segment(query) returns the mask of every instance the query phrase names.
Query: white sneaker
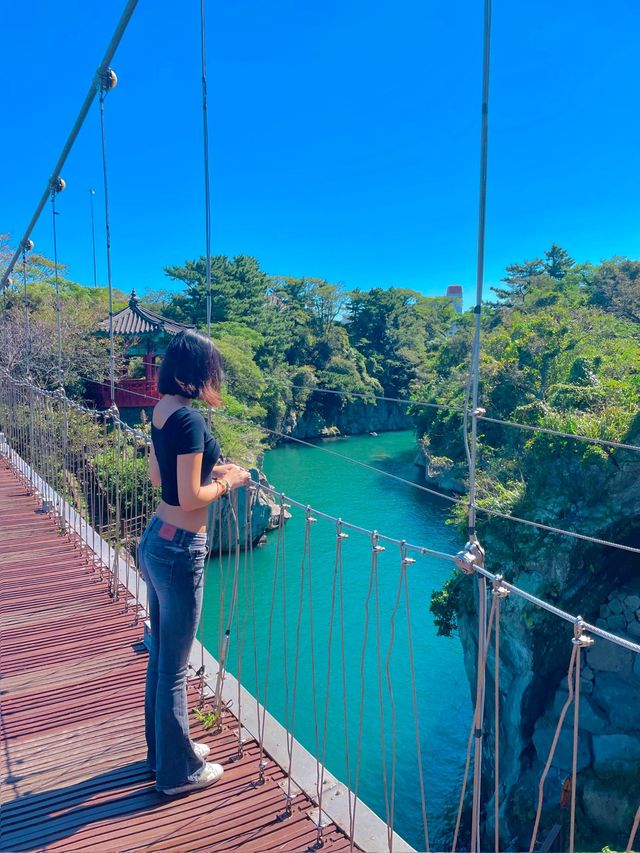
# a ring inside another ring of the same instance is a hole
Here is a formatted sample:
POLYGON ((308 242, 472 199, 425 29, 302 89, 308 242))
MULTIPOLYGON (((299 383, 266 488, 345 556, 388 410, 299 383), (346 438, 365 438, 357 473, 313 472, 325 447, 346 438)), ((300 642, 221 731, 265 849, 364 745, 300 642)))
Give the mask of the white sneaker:
POLYGON ((202 743, 197 743, 193 742, 193 748, 195 753, 199 758, 206 759, 210 752, 210 748, 208 744, 202 743))
POLYGON ((222 776, 224 771, 221 765, 213 763, 206 763, 200 774, 196 779, 181 786, 167 789, 157 789, 162 793, 166 795, 175 795, 185 793, 202 788, 206 787, 218 781, 222 776))

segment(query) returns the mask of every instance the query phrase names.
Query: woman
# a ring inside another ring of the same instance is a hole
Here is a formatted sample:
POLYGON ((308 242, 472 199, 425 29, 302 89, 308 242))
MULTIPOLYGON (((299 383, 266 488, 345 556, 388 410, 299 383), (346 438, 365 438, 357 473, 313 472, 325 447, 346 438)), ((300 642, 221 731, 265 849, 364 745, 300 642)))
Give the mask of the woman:
POLYGON ((152 484, 162 486, 162 499, 142 536, 139 551, 140 568, 147 585, 151 632, 151 647, 147 670, 145 704, 145 730, 149 766, 156 774, 156 789, 168 795, 179 794, 210 785, 221 777, 223 769, 220 765, 205 762, 210 747, 190 740, 186 688, 187 663, 202 609, 204 563, 207 552, 206 524, 209 504, 249 481, 249 472, 237 466, 219 463, 220 445, 210 433, 201 414, 191 407, 193 399, 201 399, 212 405, 220 405, 219 393, 223 377, 221 357, 209 339, 196 332, 180 332, 172 339, 160 368, 158 386, 162 396, 153 411, 150 474, 152 484))

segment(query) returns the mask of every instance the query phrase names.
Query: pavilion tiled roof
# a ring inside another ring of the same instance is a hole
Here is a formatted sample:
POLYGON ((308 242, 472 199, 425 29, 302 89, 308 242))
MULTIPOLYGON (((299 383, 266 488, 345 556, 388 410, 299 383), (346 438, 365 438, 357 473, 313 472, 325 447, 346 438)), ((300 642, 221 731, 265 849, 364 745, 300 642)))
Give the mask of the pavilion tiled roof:
MULTIPOLYGON (((170 335, 175 335, 181 331, 194 329, 194 326, 180 323, 165 317, 140 306, 135 290, 133 290, 127 306, 113 315, 113 330, 116 335, 132 336, 141 334, 166 333, 170 335)), ((109 322, 108 318, 99 323, 98 327, 99 331, 109 331, 109 322)))

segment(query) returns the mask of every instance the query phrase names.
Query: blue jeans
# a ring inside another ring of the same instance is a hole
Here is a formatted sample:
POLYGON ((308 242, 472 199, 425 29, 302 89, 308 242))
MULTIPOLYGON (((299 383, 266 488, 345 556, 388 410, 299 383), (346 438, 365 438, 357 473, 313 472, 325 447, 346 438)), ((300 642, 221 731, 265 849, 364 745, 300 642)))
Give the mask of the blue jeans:
POLYGON ((205 762, 195 754, 190 737, 186 688, 187 664, 199 622, 202 608, 205 558, 207 553, 206 534, 189 532, 163 522, 158 516, 154 515, 145 529, 139 545, 139 562, 141 573, 147 585, 151 633, 151 646, 147 668, 145 702, 145 732, 148 752, 147 759, 150 768, 156 770, 156 787, 161 790, 180 786, 195 779, 203 769, 205 762))

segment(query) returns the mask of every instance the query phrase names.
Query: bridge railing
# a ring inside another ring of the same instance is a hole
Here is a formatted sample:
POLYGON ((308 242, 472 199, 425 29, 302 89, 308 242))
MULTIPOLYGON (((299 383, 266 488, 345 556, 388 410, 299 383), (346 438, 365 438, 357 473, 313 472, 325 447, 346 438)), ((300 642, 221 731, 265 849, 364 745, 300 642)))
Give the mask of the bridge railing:
MULTIPOLYGON (((315 815, 319 844, 328 821, 343 827, 353 845, 366 849, 412 850, 395 828, 411 825, 418 848, 425 847, 426 806, 420 729, 410 695, 395 696, 390 680, 399 653, 389 649, 391 620, 389 595, 380 603, 379 574, 384 558, 396 569, 412 564, 407 545, 319 516, 254 482, 212 508, 209 533, 210 554, 206 571, 204 610, 191 658, 192 672, 200 677, 199 717, 215 732, 221 727, 225 708, 240 721, 235 730, 237 759, 242 756, 247 732, 259 742, 260 760, 255 784, 261 784, 272 757, 286 772, 278 814, 283 820, 294 811, 297 791, 302 790, 318 805, 315 815), (265 496, 276 505, 277 525, 266 548, 256 548, 252 512, 264 508, 265 496), (357 582, 342 575, 342 555, 350 535, 360 539, 358 555, 368 566, 357 582), (396 743, 397 717, 405 728, 411 724, 413 754, 404 756, 400 768, 396 743), (398 796, 395 779, 398 770, 413 777, 411 794, 398 796), (384 555, 384 543, 398 552, 384 555)), ((116 409, 95 412, 66 397, 61 391, 46 391, 4 375, 0 384, 0 449, 45 513, 51 514, 61 533, 74 541, 111 596, 142 626, 147 620, 145 587, 137 567, 137 542, 160 497, 149 481, 149 435, 122 422, 116 409)), ((393 621, 405 609, 403 587, 399 586, 393 621)), ((410 682, 405 666, 402 693, 410 682)))
MULTIPOLYGON (((435 836, 439 849, 460 849, 467 841, 469 793, 464 794, 474 741, 485 740, 484 762, 473 770, 473 786, 481 825, 475 833, 477 843, 491 831, 498 851, 502 802, 507 792, 499 785, 500 601, 510 596, 542 609, 574 627, 568 641, 567 695, 540 779, 530 850, 539 849, 544 830, 549 841, 557 830, 552 810, 545 810, 545 781, 549 787, 558 740, 566 720, 573 730, 572 769, 567 792, 572 848, 575 831, 580 715, 581 656, 597 639, 639 655, 640 645, 562 611, 488 571, 476 548, 452 555, 382 535, 334 517, 272 490, 262 482, 213 505, 209 528, 210 551, 205 583, 205 607, 190 663, 201 684, 198 716, 215 731, 223 725, 225 708, 235 716, 236 759, 242 756, 247 732, 258 742, 260 761, 254 784, 260 785, 268 768, 267 755, 285 770, 278 816, 284 820, 293 812, 298 786, 316 802, 317 843, 321 845, 327 818, 343 827, 353 845, 365 850, 404 850, 429 848, 435 836), (471 712, 466 680, 449 681, 446 644, 441 647, 441 681, 434 684, 433 646, 429 655, 421 653, 424 639, 433 628, 425 605, 434 582, 435 565, 448 569, 451 562, 490 584, 491 614, 483 624, 485 657, 480 661, 475 711, 471 712), (450 743, 446 762, 439 759, 431 745, 434 733, 433 690, 451 691, 447 702, 450 743), (262 494, 275 503, 277 523, 265 547, 256 548, 252 515, 262 494), (494 728, 479 726, 480 708, 493 710, 494 728), (437 824, 430 840, 427 813, 437 824)), ((41 506, 83 553, 91 570, 106 581, 107 592, 139 623, 145 621, 145 588, 137 569, 137 542, 159 498, 148 477, 149 436, 122 423, 116 409, 95 413, 58 392, 45 391, 2 374, 0 384, 0 450, 41 506)), ((630 851, 640 820, 638 808, 627 847, 630 851)))

